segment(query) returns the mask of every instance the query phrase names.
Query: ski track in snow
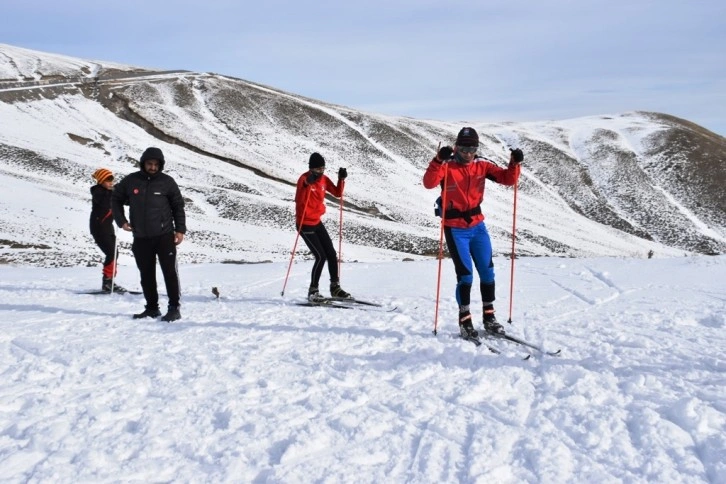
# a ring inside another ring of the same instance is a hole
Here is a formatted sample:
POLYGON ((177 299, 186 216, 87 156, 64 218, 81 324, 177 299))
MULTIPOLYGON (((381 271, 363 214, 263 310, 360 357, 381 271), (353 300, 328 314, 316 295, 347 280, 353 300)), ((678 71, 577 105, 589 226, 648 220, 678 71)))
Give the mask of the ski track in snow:
MULTIPOLYGON (((517 259, 511 333, 549 349, 563 348, 562 357, 536 356, 524 362, 525 349, 502 341, 488 342, 504 352, 499 356, 456 337, 453 267, 444 264, 438 336, 433 336, 436 261, 343 264, 342 285, 357 296, 383 303, 384 310, 333 310, 295 306, 306 294, 311 261, 294 264, 284 298, 280 296, 287 264, 182 266, 183 319, 171 324, 129 318, 144 307, 142 295, 95 296, 74 293, 96 284, 98 268, 50 269, 3 267, 0 300, 2 373, 0 399, 0 482, 107 482, 112 481, 263 482, 726 482, 726 364, 723 359, 726 298, 726 256, 671 259, 517 259), (211 286, 220 288, 220 300, 211 295, 211 286)), ((498 319, 507 321, 509 261, 498 260, 498 319)), ((136 290, 137 271, 127 259, 119 271, 119 283, 136 290)), ((159 275, 162 309, 166 301, 159 275)))

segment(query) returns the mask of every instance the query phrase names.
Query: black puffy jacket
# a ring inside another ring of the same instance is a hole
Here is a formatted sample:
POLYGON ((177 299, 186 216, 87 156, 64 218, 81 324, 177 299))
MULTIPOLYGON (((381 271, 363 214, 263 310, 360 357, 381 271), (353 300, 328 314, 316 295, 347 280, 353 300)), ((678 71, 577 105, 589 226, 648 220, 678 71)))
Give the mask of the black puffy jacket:
POLYGON ((119 227, 128 222, 132 227, 134 237, 152 237, 166 234, 172 232, 186 233, 184 202, 179 187, 172 177, 161 172, 151 176, 141 170, 125 177, 114 187, 112 199, 113 218, 119 227), (129 205, 129 221, 125 218, 124 205, 129 205))
POLYGON ((92 208, 90 218, 90 233, 95 236, 110 235, 114 235, 112 211, 111 209, 112 191, 107 189, 102 186, 97 184, 90 188, 92 196, 92 208))

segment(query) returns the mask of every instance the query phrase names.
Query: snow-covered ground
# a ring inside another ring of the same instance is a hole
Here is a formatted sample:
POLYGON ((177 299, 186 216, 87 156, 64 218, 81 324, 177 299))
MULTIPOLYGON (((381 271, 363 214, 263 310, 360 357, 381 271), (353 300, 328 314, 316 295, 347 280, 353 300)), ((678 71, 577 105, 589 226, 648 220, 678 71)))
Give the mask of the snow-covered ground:
MULTIPOLYGON (((561 357, 534 356, 511 344, 492 342, 504 352, 498 356, 457 338, 451 260, 444 261, 438 336, 433 335, 437 261, 344 263, 341 285, 358 297, 383 303, 383 308, 340 310, 296 306, 306 292, 310 262, 295 263, 283 299, 280 295, 287 267, 285 263, 246 265, 182 265, 183 319, 170 324, 155 320, 131 320, 131 314, 144 308, 142 295, 95 296, 75 293, 100 284, 100 268, 55 268, 0 267, 0 482, 371 482, 550 482, 726 482, 726 335, 726 256, 640 259, 578 259, 524 258, 516 261, 512 332, 549 349, 562 349, 561 357), (218 301, 210 291, 214 285, 222 292, 218 301)), ((509 261, 498 259, 498 318, 505 322, 509 315, 509 261)), ((139 288, 132 260, 122 261, 118 282, 132 289, 139 288)))

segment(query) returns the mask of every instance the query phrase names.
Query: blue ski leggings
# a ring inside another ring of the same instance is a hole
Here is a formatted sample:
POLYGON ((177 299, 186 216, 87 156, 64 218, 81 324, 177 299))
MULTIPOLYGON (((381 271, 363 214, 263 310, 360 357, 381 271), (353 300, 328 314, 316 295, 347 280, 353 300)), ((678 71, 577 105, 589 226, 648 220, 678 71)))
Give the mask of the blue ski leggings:
POLYGON ((480 280, 480 291, 484 305, 492 303, 495 299, 495 278, 492 251, 491 240, 483 221, 474 226, 467 228, 444 227, 444 232, 448 248, 454 264, 457 277, 456 299, 459 306, 469 306, 471 299, 471 289, 473 282, 473 266, 476 267, 480 280))

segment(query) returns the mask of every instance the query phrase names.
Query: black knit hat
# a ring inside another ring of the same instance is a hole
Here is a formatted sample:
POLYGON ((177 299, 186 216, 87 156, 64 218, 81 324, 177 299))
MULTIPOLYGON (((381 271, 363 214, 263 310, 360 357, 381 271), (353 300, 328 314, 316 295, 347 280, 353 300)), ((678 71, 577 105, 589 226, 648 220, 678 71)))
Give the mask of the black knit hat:
POLYGON ((151 160, 159 160, 159 171, 163 170, 165 161, 164 156, 161 149, 154 147, 148 147, 143 153, 140 159, 140 163, 143 170, 144 161, 151 160))
POLYGON ((325 165, 325 161, 323 157, 323 156, 316 152, 315 152, 310 155, 309 162, 309 168, 314 169, 312 168, 317 168, 324 167, 325 165))
POLYGON ((456 144, 458 146, 479 147, 479 138, 478 134, 474 128, 468 127, 463 127, 457 135, 456 144))

